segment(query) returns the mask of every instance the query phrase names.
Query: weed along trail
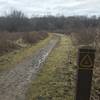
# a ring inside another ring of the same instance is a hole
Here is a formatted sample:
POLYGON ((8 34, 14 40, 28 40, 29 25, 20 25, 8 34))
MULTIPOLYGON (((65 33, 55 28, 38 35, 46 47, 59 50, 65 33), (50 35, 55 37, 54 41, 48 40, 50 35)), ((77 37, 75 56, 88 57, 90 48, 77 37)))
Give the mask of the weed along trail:
POLYGON ((18 64, 13 68, 9 70, 1 72, 0 73, 0 100, 25 100, 26 93, 29 86, 32 81, 35 77, 39 70, 42 64, 45 60, 49 54, 56 45, 58 43, 60 35, 58 38, 58 36, 54 36, 45 47, 36 52, 36 54, 31 57, 26 59, 22 62, 18 64))

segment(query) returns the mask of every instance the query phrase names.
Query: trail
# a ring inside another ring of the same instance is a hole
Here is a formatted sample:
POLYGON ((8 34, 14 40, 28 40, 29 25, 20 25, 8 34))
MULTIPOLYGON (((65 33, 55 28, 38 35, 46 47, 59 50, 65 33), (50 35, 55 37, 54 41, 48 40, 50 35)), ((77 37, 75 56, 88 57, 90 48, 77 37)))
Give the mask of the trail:
POLYGON ((26 59, 22 62, 18 64, 13 68, 10 70, 5 71, 0 73, 0 100, 25 100, 25 95, 29 86, 32 81, 36 76, 41 67, 41 66, 49 54, 56 45, 59 40, 60 39, 55 37, 53 38, 49 41, 48 45, 47 45, 39 50, 40 51, 35 52, 37 53, 31 57, 26 59))

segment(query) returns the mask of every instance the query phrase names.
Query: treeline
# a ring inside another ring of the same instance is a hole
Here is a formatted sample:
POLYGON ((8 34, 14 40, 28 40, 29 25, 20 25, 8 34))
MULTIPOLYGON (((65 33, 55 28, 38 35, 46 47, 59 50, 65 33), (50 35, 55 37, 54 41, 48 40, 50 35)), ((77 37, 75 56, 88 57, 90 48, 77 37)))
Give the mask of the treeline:
POLYGON ((14 11, 9 14, 5 16, 1 17, 0 18, 0 56, 1 56, 7 53, 11 52, 15 50, 20 50, 18 49, 24 48, 30 45, 33 45, 41 40, 42 40, 48 37, 48 33, 44 31, 34 31, 33 26, 33 25, 30 18, 26 17, 22 12, 18 11, 14 11))
POLYGON ((77 41, 77 45, 78 43, 81 44, 90 44, 94 42, 97 35, 98 34, 100 34, 100 17, 92 16, 93 17, 81 16, 72 16, 68 17, 62 16, 56 17, 58 16, 49 16, 37 17, 33 17, 29 18, 22 13, 21 11, 15 11, 17 10, 13 11, 9 14, 5 16, 1 17, 0 18, 0 32, 26 32, 39 31, 56 32, 67 34, 71 34, 77 41))
POLYGON ((90 17, 82 16, 76 16, 66 17, 62 16, 58 17, 52 16, 36 17, 33 17, 29 18, 25 16, 22 12, 18 11, 12 11, 11 13, 5 16, 1 17, 0 18, 0 31, 16 32, 17 32, 21 31, 19 32, 34 31, 52 31, 66 33, 77 32, 84 28, 94 28, 98 26, 100 26, 100 18, 99 18, 93 17, 95 16, 88 18, 90 17))

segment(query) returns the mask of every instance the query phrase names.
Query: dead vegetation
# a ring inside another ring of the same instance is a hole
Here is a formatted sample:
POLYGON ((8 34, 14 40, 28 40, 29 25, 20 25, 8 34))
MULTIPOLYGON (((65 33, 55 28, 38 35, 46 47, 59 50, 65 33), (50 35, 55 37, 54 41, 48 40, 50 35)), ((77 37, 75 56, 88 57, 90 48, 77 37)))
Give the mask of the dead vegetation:
POLYGON ((32 32, 28 33, 25 33, 23 36, 23 38, 24 42, 32 44, 38 42, 40 40, 42 40, 48 36, 49 35, 45 32, 32 32))
POLYGON ((38 42, 39 41, 44 39, 49 35, 45 32, 27 32, 29 33, 21 32, 15 32, 11 33, 7 32, 1 32, 0 35, 0 56, 5 55, 3 54, 8 53, 14 50, 21 49, 19 48, 25 47, 23 45, 27 44, 31 44, 31 45, 38 42))

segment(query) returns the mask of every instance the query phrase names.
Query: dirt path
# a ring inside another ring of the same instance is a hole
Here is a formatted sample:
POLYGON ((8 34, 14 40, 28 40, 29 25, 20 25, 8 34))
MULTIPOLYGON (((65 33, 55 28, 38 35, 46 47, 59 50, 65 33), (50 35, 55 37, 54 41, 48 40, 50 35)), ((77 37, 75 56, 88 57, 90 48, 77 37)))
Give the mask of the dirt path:
POLYGON ((54 39, 50 40, 49 44, 40 50, 32 57, 26 59, 22 62, 17 65, 12 69, 8 71, 1 72, 0 75, 0 100, 25 100, 25 95, 27 91, 28 87, 31 82, 35 77, 39 70, 41 66, 40 66, 45 60, 48 55, 55 46, 57 43, 59 39, 57 38, 52 38, 54 39))

